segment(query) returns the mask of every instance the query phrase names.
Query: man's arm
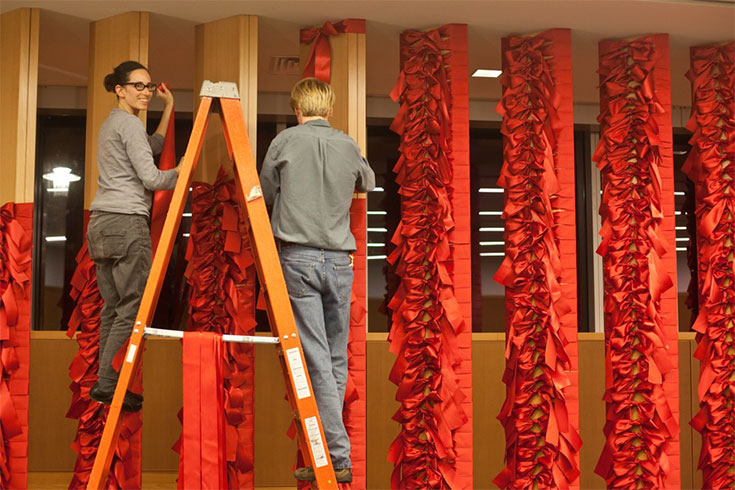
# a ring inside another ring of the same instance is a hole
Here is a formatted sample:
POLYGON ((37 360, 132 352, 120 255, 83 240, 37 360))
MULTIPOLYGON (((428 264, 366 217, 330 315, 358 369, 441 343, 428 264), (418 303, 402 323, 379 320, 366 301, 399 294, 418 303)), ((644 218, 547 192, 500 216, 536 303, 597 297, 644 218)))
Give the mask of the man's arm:
POLYGON ((278 165, 279 150, 277 141, 273 140, 270 145, 265 157, 259 177, 266 205, 269 210, 273 206, 275 199, 280 187, 280 177, 278 165))
POLYGON ((367 192, 372 191, 375 187, 375 175, 368 162, 364 157, 360 156, 361 161, 358 170, 358 176, 356 184, 356 191, 361 192, 367 192))

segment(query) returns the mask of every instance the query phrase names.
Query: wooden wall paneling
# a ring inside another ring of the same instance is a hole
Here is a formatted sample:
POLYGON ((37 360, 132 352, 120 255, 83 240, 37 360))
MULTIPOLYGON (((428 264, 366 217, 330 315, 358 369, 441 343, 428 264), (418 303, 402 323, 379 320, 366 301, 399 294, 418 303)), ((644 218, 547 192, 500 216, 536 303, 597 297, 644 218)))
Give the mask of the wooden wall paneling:
POLYGON ((605 350, 603 333, 580 333, 578 342, 579 406, 580 419, 579 424, 580 436, 584 442, 580 452, 580 488, 587 490, 606 488, 605 480, 593 472, 606 439, 602 432, 605 422, 606 413, 603 398, 605 390, 605 350))
MULTIPOLYGON (((257 72, 258 42, 258 16, 240 15, 197 25, 195 31, 194 112, 199 106, 199 91, 204 80, 233 82, 237 84, 253 156, 256 156, 257 130, 257 72)), ((229 161, 220 122, 218 117, 211 117, 203 145, 201 155, 194 174, 194 180, 213 183, 221 166, 229 161)))
MULTIPOLYGON (((102 123, 117 104, 116 96, 106 91, 103 84, 104 77, 123 61, 132 60, 147 66, 148 60, 149 26, 149 14, 145 12, 129 12, 90 23, 89 73, 87 89, 87 117, 85 155, 85 209, 88 209, 96 193, 98 173, 96 161, 97 151, 97 134, 102 123)), ((146 119, 146 112, 141 112, 140 117, 145 125, 146 119)))
MULTIPOLYGON (((696 488, 693 484, 693 472, 696 472, 696 467, 693 463, 699 457, 692 454, 692 441, 695 431, 686 423, 680 425, 680 445, 681 452, 680 456, 681 472, 681 488, 696 488)), ((691 333, 679 333, 679 349, 678 353, 679 379, 679 386, 683 393, 687 393, 691 391, 691 384, 692 380, 691 371, 691 361, 693 352, 690 347, 690 339, 695 336, 691 333)), ((680 396, 680 416, 682 421, 689 421, 692 417, 692 407, 688 396, 680 396)))
POLYGON ((0 117, 0 167, 3 177, 0 181, 0 205, 9 202, 25 203, 33 201, 35 157, 39 23, 39 8, 22 8, 3 13, 0 17, 1 22, 0 29, 0 117))
MULTIPOLYGON (((692 355, 689 356, 690 368, 690 376, 689 391, 684 390, 687 385, 680 386, 681 406, 688 403, 691 407, 691 416, 696 415, 700 409, 700 402, 698 392, 698 387, 700 375, 700 361, 692 356, 696 350, 698 345, 692 334, 689 341, 689 350, 692 355)), ((702 488, 703 484, 703 475, 698 466, 702 443, 702 438, 700 433, 692 428, 689 424, 690 419, 686 419, 682 413, 680 421, 680 426, 692 432, 691 443, 691 454, 690 459, 692 466, 692 484, 691 488, 702 488)), ((682 450, 682 458, 687 456, 682 450)), ((684 481, 682 481, 682 488, 684 488, 684 481)))

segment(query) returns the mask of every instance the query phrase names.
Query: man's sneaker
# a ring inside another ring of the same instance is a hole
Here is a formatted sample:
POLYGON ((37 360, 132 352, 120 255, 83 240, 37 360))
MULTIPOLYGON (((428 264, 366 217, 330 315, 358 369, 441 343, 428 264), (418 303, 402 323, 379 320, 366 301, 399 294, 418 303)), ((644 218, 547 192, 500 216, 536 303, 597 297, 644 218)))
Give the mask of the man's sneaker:
MULTIPOLYGON (((297 468, 294 473, 294 477, 298 480, 303 481, 315 481, 315 475, 312 467, 303 467, 301 468, 297 468)), ((353 480, 351 468, 335 468, 334 470, 337 481, 337 483, 352 483, 353 480)))
MULTIPOLYGON (((142 407, 143 397, 142 395, 127 391, 122 404, 122 409, 129 412, 135 412, 140 411, 142 407)), ((91 399, 107 405, 111 404, 114 395, 114 391, 110 392, 105 392, 98 387, 98 383, 96 383, 90 390, 89 395, 91 399)))

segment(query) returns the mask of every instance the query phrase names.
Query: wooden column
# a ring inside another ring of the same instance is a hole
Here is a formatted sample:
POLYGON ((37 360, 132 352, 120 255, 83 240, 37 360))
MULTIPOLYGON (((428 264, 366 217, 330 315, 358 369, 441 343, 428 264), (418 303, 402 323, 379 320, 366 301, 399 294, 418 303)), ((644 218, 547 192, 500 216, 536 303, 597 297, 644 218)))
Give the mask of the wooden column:
POLYGON ((23 8, 1 14, 0 39, 0 157, 0 205, 9 202, 23 203, 33 201, 34 186, 38 57, 39 21, 39 8, 23 8))
MULTIPOLYGON (((204 80, 235 82, 238 87, 250 143, 254 156, 256 155, 257 131, 257 60, 258 20, 256 16, 241 15, 197 25, 195 32, 195 66, 194 103, 195 113, 199 103, 199 91, 204 80)), ((218 117, 211 117, 201 154, 193 180, 213 183, 221 165, 229 160, 218 117)))
MULTIPOLYGON (((96 193, 98 173, 96 160, 97 154, 97 135, 101 125, 117 102, 115 95, 106 91, 103 84, 104 77, 123 61, 134 60, 147 66, 148 60, 149 26, 149 14, 145 12, 130 12, 90 23, 90 48, 89 73, 87 89, 87 116, 85 174, 85 209, 88 209, 96 193)), ((146 119, 146 112, 141 112, 140 116, 145 125, 146 119)))

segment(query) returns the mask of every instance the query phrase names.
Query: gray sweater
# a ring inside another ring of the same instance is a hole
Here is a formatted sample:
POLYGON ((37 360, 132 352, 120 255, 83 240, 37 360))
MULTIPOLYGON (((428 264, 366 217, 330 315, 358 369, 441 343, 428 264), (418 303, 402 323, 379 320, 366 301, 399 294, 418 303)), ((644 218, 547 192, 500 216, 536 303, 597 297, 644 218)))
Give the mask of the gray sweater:
POLYGON ((99 172, 97 192, 89 210, 150 216, 153 190, 169 190, 174 188, 178 176, 175 170, 160 171, 155 165, 153 155, 162 152, 164 139, 160 134, 148 135, 140 118, 116 107, 100 127, 97 146, 97 163, 99 172))
POLYGON ((325 249, 354 251, 357 247, 350 229, 349 211, 354 191, 367 192, 375 187, 375 175, 354 140, 344 133, 332 128, 326 120, 313 120, 282 131, 271 143, 262 167, 260 178, 266 204, 271 209, 271 223, 274 236, 283 241, 325 249))

